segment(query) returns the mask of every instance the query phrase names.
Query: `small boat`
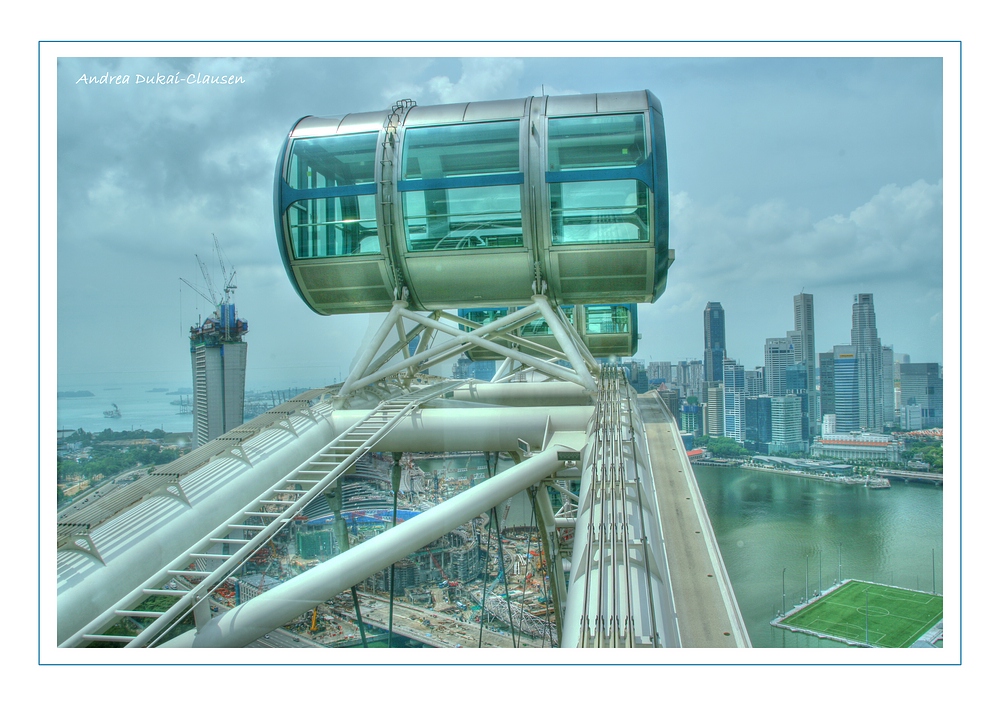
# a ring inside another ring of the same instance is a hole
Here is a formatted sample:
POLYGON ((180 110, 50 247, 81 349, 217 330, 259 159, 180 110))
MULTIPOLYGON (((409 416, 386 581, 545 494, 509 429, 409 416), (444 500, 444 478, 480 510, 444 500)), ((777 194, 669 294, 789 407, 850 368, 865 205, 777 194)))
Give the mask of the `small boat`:
POLYGON ((121 418, 121 413, 119 409, 116 404, 112 404, 113 409, 104 411, 103 414, 105 418, 121 418))

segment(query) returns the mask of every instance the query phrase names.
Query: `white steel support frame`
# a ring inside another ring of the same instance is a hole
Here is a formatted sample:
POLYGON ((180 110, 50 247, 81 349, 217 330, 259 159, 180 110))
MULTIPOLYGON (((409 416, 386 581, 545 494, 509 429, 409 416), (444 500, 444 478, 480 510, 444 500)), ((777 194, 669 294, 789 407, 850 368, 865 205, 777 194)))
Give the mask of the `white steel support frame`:
POLYGON ((597 392, 595 376, 599 371, 599 365, 561 309, 552 306, 544 295, 534 295, 529 305, 483 326, 440 310, 424 316, 409 310, 405 300, 397 300, 374 336, 364 348, 358 360, 345 380, 338 396, 342 399, 365 386, 402 375, 405 384, 423 370, 457 356, 475 346, 499 355, 503 360, 495 381, 509 380, 515 362, 521 366, 518 371, 535 370, 548 378, 573 382, 590 391, 597 392), (545 319, 561 350, 554 349, 517 334, 522 326, 539 318, 545 319), (409 353, 408 344, 418 335, 422 337, 413 355, 409 353), (438 333, 452 337, 448 340, 434 345, 433 340, 438 333), (560 359, 569 362, 570 368, 557 364, 560 359), (406 321, 416 324, 407 331, 404 325, 406 321), (400 353, 404 354, 401 361, 392 361, 400 353), (389 342, 395 331, 396 341, 389 342))
POLYGON ((540 482, 567 464, 559 458, 559 451, 575 450, 560 446, 553 446, 498 475, 367 541, 274 588, 190 631, 162 644, 163 647, 240 647, 282 626, 321 603, 356 585, 374 572, 385 568, 522 491, 540 482))

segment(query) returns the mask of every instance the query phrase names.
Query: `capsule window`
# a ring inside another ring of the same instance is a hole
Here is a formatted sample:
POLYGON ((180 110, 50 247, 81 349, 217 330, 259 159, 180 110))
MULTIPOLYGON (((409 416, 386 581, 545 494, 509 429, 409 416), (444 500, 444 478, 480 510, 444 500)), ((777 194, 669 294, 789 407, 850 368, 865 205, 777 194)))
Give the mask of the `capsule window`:
POLYGON ((629 329, 630 312, 628 306, 622 305, 587 305, 586 310, 586 334, 628 333, 629 329))
POLYGON ((464 123, 451 125, 411 128, 405 131, 403 141, 403 179, 432 179, 518 172, 520 147, 519 142, 520 123, 516 120, 481 123, 464 123))
POLYGON ((286 180, 293 189, 310 189, 371 184, 375 183, 375 160, 378 132, 296 139, 293 143, 286 180))
POLYGON ((289 234, 294 257, 298 259, 334 257, 371 254, 379 254, 380 250, 375 215, 375 195, 354 196, 299 200, 293 203, 286 212, 289 234))
POLYGON ((637 180, 623 179, 611 181, 587 181, 549 184, 551 205, 551 231, 553 244, 633 242, 649 242, 649 193, 645 185, 637 180))
MULTIPOLYGON (((521 334, 526 337, 552 335, 552 331, 547 322, 544 318, 538 318, 526 324, 521 330, 521 334)), ((571 325, 573 324, 574 310, 574 306, 562 306, 563 311, 571 325)))
POLYGON ((601 116, 553 118, 548 119, 548 171, 565 171, 587 169, 635 167, 644 161, 647 153, 644 118, 642 114, 622 114, 601 116))
POLYGON ((475 187, 403 192, 403 216, 407 247, 409 252, 443 251, 464 249, 523 247, 520 189, 518 185, 475 187))

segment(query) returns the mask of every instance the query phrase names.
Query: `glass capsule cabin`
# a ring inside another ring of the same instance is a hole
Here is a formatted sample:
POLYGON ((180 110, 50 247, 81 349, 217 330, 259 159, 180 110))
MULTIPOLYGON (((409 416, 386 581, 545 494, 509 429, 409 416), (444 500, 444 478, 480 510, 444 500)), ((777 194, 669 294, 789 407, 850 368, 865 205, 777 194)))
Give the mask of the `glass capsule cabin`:
POLYGON ((320 314, 387 311, 404 289, 414 310, 524 306, 540 288, 556 303, 569 305, 653 302, 662 294, 673 255, 669 248, 666 149, 660 103, 648 90, 626 93, 555 96, 431 106, 401 101, 388 110, 329 118, 305 117, 293 126, 280 153, 275 173, 274 212, 279 249, 292 285, 307 304, 320 314))
MULTIPOLYGON (((578 332, 591 354, 598 358, 634 356, 638 348, 637 304, 620 304, 562 305, 562 309, 572 327, 578 332)), ((546 321, 540 318, 508 331, 558 351, 560 347, 546 321)), ((514 308, 494 307, 474 309, 459 309, 458 315, 473 322, 484 325, 513 312, 514 308)), ((472 360, 498 360, 503 358, 498 354, 478 347, 465 351, 472 360)), ((501 344, 505 344, 504 340, 496 340, 501 344)))

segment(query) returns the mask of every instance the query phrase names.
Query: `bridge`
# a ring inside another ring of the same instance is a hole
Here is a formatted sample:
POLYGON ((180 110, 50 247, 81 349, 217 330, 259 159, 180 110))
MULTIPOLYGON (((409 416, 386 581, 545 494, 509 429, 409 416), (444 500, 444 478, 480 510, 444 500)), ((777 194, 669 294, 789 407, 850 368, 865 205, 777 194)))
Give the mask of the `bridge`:
POLYGON ((363 343, 343 384, 310 391, 217 438, 131 486, 59 518, 57 535, 58 609, 56 642, 63 647, 186 648, 243 647, 349 590, 360 622, 357 586, 387 568, 391 593, 397 563, 472 521, 484 522, 500 544, 499 507, 524 491, 532 498, 552 622, 538 625, 492 594, 483 595, 482 613, 546 636, 546 643, 564 648, 750 647, 750 643, 676 424, 658 395, 638 396, 611 359, 635 353, 637 304, 658 299, 674 256, 667 243, 666 157, 661 105, 648 91, 421 107, 400 100, 386 112, 303 119, 292 128, 279 156, 275 182, 275 229, 289 281, 306 304, 319 314, 386 313, 375 335, 363 343), (339 514, 345 481, 369 453, 391 453, 393 497, 399 497, 402 453, 507 453, 515 463, 411 518, 352 546, 343 519, 334 524, 339 554, 227 610, 213 613, 213 598, 251 561, 261 561, 280 532, 295 524, 313 502, 326 502, 339 514), (440 378, 433 370, 461 355, 498 362, 491 381, 440 378))

